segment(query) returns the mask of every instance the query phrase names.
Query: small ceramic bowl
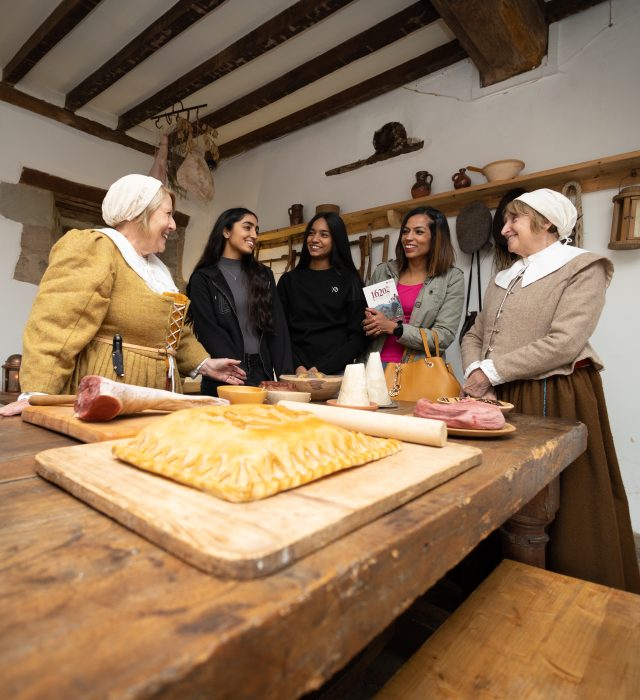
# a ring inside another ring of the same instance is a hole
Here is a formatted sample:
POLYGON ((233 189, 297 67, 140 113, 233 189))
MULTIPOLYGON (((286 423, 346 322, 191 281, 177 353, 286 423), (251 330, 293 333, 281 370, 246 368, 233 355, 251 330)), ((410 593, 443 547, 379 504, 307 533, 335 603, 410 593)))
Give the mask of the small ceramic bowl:
POLYGON ((266 390, 256 387, 240 385, 224 385, 217 388, 218 397, 228 400, 232 404, 262 404, 265 400, 267 394, 266 390))
POLYGON ((292 391, 284 390, 267 390, 266 404, 276 404, 280 401, 283 400, 306 403, 311 401, 311 393, 309 392, 292 391))

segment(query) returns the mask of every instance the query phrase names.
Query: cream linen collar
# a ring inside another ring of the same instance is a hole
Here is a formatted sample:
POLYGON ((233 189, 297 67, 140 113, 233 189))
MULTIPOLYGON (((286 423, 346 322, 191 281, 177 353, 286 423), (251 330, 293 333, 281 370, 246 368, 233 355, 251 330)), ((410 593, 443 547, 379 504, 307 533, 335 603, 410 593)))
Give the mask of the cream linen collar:
POLYGON ((113 228, 103 228, 98 230, 108 236, 118 248, 124 259, 131 269, 138 274, 152 291, 161 294, 165 292, 178 292, 177 288, 168 269, 156 255, 150 254, 146 259, 138 254, 125 236, 113 228))
POLYGON ((561 268, 576 257, 588 251, 558 242, 526 258, 519 259, 509 268, 498 273, 495 277, 495 285, 506 289, 509 285, 518 275, 522 274, 522 287, 531 284, 561 268))

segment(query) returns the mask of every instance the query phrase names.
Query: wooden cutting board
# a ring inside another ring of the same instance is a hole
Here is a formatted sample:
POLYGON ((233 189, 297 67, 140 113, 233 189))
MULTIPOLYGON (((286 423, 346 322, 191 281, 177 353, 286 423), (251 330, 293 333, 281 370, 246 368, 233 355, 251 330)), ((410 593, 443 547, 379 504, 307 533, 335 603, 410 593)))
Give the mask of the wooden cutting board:
POLYGON ((404 443, 400 452, 384 459, 351 469, 266 499, 249 503, 231 503, 121 462, 110 454, 114 441, 47 450, 36 455, 38 473, 174 555, 207 572, 239 579, 254 578, 270 574, 480 463, 482 452, 475 447, 452 443, 440 448, 404 443))
POLYGON ((88 422, 79 420, 73 416, 74 410, 72 406, 28 406, 22 413, 23 420, 57 432, 62 433, 86 443, 98 442, 132 437, 159 417, 167 416, 166 412, 147 411, 129 416, 119 416, 112 420, 104 422, 88 422))

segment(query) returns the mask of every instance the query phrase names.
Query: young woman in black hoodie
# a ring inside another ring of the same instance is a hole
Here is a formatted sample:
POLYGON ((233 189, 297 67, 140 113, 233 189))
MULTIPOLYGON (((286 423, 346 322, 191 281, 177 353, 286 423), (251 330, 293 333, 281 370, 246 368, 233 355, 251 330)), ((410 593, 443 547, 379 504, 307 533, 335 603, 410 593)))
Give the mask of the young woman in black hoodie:
MULTIPOLYGON (((257 215, 245 208, 239 207, 224 211, 217 219, 201 257, 192 273, 187 289, 191 304, 189 312, 196 337, 213 356, 239 359, 247 375, 246 384, 256 386, 263 380, 270 380, 293 371, 288 330, 271 270, 254 259, 254 252, 258 231, 257 215)), ((202 394, 216 395, 218 386, 223 383, 203 377, 202 394)))
POLYGON ((300 259, 295 269, 282 275, 278 283, 278 290, 287 321, 291 338, 294 367, 298 373, 316 369, 325 374, 338 374, 344 371, 345 366, 361 355, 366 347, 366 339, 361 325, 366 305, 361 281, 352 259, 345 225, 341 218, 333 212, 319 212, 307 225, 300 259))

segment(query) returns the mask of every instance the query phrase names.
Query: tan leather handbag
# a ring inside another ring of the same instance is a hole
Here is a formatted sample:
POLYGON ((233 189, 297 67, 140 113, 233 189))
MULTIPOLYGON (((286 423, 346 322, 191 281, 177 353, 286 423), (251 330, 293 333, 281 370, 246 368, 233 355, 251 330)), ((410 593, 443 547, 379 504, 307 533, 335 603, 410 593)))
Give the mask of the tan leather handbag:
POLYGON ((460 395, 461 386, 456 378, 450 365, 440 356, 438 334, 430 328, 429 332, 433 335, 436 354, 432 356, 429 348, 425 328, 420 330, 426 356, 414 362, 415 352, 406 349, 400 363, 389 362, 385 369, 385 375, 390 397, 403 401, 416 401, 422 397, 434 401, 441 397, 452 397, 460 395))

